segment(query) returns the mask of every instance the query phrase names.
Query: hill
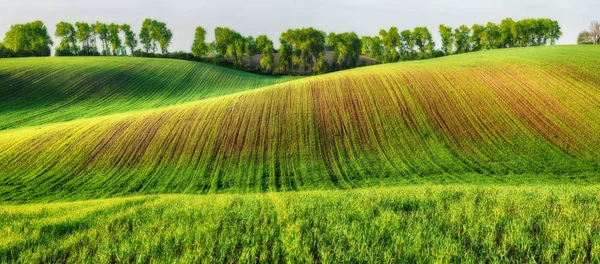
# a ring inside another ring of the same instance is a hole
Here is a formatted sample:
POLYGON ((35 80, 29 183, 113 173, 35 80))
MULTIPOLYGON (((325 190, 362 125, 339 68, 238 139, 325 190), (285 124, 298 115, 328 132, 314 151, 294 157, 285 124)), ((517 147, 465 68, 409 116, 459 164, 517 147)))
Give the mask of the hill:
POLYGON ((0 116, 0 130, 25 126, 37 125, 143 109, 150 109, 178 104, 247 90, 287 81, 292 78, 262 76, 201 63, 163 59, 101 57, 57 57, 55 58, 28 58, 0 60, 0 116))
MULTIPOLYGON (((47 125, 39 127, 11 129, 0 132, 0 198, 5 201, 64 200, 137 194, 182 193, 257 192, 320 189, 343 189, 376 185, 457 182, 461 183, 586 182, 598 182, 600 170, 600 48, 591 46, 560 46, 487 51, 423 61, 373 66, 303 79, 165 108, 122 113, 47 125)), ((93 113, 110 113, 87 105, 93 113)), ((28 122, 40 124, 46 121, 43 117, 28 122)), ((34 69, 28 76, 37 76, 34 69)))

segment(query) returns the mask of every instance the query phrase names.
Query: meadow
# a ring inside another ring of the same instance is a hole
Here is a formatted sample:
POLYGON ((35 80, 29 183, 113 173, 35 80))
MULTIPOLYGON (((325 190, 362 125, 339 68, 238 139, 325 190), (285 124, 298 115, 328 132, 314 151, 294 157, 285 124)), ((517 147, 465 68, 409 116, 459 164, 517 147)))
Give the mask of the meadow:
POLYGON ((188 263, 285 262, 289 263, 542 262, 577 263, 600 262, 600 46, 553 46, 494 50, 428 60, 379 65, 305 78, 260 76, 195 62, 161 59, 121 58, 33 58, 0 60, 0 262, 57 263, 183 262, 188 263))
POLYGON ((0 130, 28 126, 32 126, 112 114, 136 110, 153 109, 244 91, 287 81, 297 77, 277 77, 256 75, 211 65, 185 61, 136 58, 93 57, 50 57, 40 58, 7 59, 0 62, 0 130))
MULTIPOLYGON (((432 60, 381 65, 317 76, 166 107, 132 111, 35 126, 26 126, 0 131, 0 201, 21 202, 89 199, 141 194, 180 193, 246 193, 276 191, 336 189, 423 183, 514 183, 546 181, 596 183, 600 181, 600 91, 600 48, 591 46, 554 46, 478 52, 432 60)), ((104 111, 111 105, 94 102, 99 108, 81 112, 82 117, 104 111)), ((70 115, 72 107, 58 109, 49 116, 57 118, 70 115)), ((17 122, 25 124, 46 122, 44 117, 17 122)), ((20 111, 6 111, 6 116, 18 115, 20 111)), ((121 89, 106 89, 120 95, 121 89)), ((193 88, 190 94, 205 94, 193 88)), ((192 62, 169 61, 186 65, 192 62)), ((36 61, 29 59, 21 63, 32 63, 36 61)), ((118 58, 125 61, 137 59, 118 58)))
POLYGON ((163 263, 266 263, 430 263, 434 262, 451 263, 497 262, 504 263, 597 263, 600 259, 600 188, 576 186, 523 186, 519 187, 463 185, 421 185, 417 186, 371 189, 254 194, 198 195, 159 195, 59 203, 0 206, 0 262, 55 263, 120 263, 124 262, 163 263))

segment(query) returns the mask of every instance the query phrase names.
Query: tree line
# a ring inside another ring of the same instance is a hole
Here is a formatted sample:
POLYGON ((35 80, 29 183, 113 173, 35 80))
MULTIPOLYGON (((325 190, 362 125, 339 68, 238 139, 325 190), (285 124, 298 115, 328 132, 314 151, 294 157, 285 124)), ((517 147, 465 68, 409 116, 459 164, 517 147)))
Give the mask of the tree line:
MULTIPOLYGON (((207 30, 197 26, 190 53, 181 52, 169 53, 168 50, 173 34, 164 22, 148 19, 144 19, 139 35, 135 34, 127 24, 77 22, 73 24, 66 22, 61 22, 56 25, 55 36, 60 38, 55 55, 63 56, 127 55, 127 48, 132 56, 161 57, 205 61, 244 70, 251 70, 269 74, 311 73, 316 74, 358 67, 365 64, 361 59, 361 55, 372 58, 382 63, 390 63, 400 61, 425 59, 482 50, 555 44, 562 34, 558 22, 547 18, 515 20, 508 18, 497 24, 491 21, 486 24, 462 25, 454 29, 445 25, 439 25, 438 31, 441 37, 441 47, 437 50, 431 31, 426 27, 417 27, 411 30, 400 31, 395 27, 380 30, 378 35, 359 37, 355 32, 329 33, 310 27, 297 29, 288 29, 279 36, 280 47, 276 50, 273 43, 265 34, 257 37, 243 35, 235 30, 225 27, 214 28, 215 41, 206 43, 207 30), (251 68, 252 58, 261 54, 257 69, 251 68), (326 52, 331 54, 328 59, 326 52)), ((12 26, 5 36, 4 44, 0 44, 0 57, 25 56, 49 56, 53 44, 45 26, 40 20, 32 23, 12 26)))
MULTIPOLYGON (((137 49, 139 42, 146 53, 156 53, 158 48, 164 54, 168 53, 168 48, 171 42, 172 36, 171 30, 167 28, 165 23, 150 19, 145 19, 138 37, 131 29, 130 25, 98 22, 93 23, 81 22, 71 23, 62 21, 57 24, 54 35, 61 39, 55 50, 55 56, 96 56, 105 55, 122 56, 127 55, 127 47, 132 55, 143 50, 137 49)), ((0 57, 50 56, 53 43, 46 27, 40 20, 29 23, 12 25, 10 29, 6 34, 4 40, 0 45, 0 57)))
POLYGON ((470 26, 462 25, 454 29, 443 24, 439 25, 438 31, 441 37, 441 48, 437 51, 430 30, 425 27, 417 27, 412 30, 399 31, 396 27, 392 27, 388 30, 381 29, 378 36, 370 37, 362 37, 362 54, 387 63, 392 62, 430 58, 482 50, 517 47, 538 46, 549 44, 554 45, 562 35, 558 22, 547 18, 533 19, 525 19, 516 21, 508 17, 499 24, 490 21, 486 25, 476 24, 470 26))
POLYGON ((594 21, 590 23, 589 30, 584 30, 579 33, 577 43, 580 44, 600 44, 600 21, 594 21))

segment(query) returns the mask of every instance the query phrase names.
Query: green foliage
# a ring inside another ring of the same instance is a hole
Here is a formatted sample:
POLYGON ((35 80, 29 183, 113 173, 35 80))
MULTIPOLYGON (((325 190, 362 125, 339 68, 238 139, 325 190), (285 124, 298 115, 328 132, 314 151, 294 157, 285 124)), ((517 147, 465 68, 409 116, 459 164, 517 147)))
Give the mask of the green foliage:
POLYGON ((488 46, 486 42, 486 34, 487 28, 484 26, 479 24, 475 24, 471 27, 472 33, 470 37, 470 40, 472 51, 477 51, 484 50, 488 46))
POLYGON ((133 54, 138 44, 138 41, 135 34, 131 29, 130 25, 126 24, 122 24, 121 26, 120 24, 120 29, 125 35, 125 40, 124 45, 130 48, 131 54, 133 54))
POLYGON ((152 29, 152 20, 148 18, 143 21, 143 22, 139 36, 140 42, 141 43, 143 48, 146 53, 149 53, 152 48, 153 50, 153 45, 152 47, 153 42, 151 36, 150 38, 150 33, 152 29))
POLYGON ((367 36, 363 36, 361 39, 362 48, 361 49, 361 54, 374 59, 380 62, 384 62, 384 53, 383 44, 379 36, 371 37, 367 36))
POLYGON ((82 49, 81 48, 82 55, 88 56, 93 55, 98 52, 95 46, 95 41, 91 40, 96 38, 95 33, 93 27, 89 24, 85 22, 75 22, 76 32, 76 37, 77 41, 81 43, 82 49))
POLYGON ((108 25, 104 23, 98 22, 97 21, 94 25, 95 32, 102 43, 103 51, 102 50, 102 55, 106 55, 104 56, 110 55, 109 49, 110 41, 110 31, 108 25))
POLYGON ((494 49, 501 48, 505 45, 502 41, 502 37, 501 33, 500 26, 492 22, 488 22, 485 28, 485 31, 482 36, 482 42, 486 45, 482 48, 489 49, 494 49))
POLYGON ((323 74, 329 72, 330 68, 330 66, 326 58, 324 53, 321 53, 318 57, 316 62, 312 70, 313 75, 318 75, 323 74))
POLYGON ((449 55, 453 53, 453 49, 455 38, 451 27, 448 27, 442 24, 440 25, 439 26, 439 32, 441 37, 442 43, 442 51, 443 51, 445 55, 449 55))
POLYGON ((402 60, 412 60, 416 59, 415 42, 414 36, 412 32, 409 30, 405 30, 400 33, 401 41, 401 46, 400 48, 402 56, 402 60))
POLYGON ((435 47, 435 43, 433 41, 432 36, 429 31, 426 27, 416 27, 413 32, 413 38, 417 47, 420 49, 418 55, 420 59, 430 58, 433 57, 433 51, 435 47))
POLYGON ((274 69, 274 51, 273 42, 265 35, 259 35, 256 40, 256 47, 260 52, 262 56, 260 62, 260 66, 263 71, 267 73, 272 73, 274 69))
POLYGON ((7 31, 3 42, 4 54, 5 57, 12 56, 20 57, 31 56, 51 56, 51 47, 53 43, 43 22, 38 21, 28 23, 12 25, 9 31, 7 31))
POLYGON ((500 25, 500 29, 501 39, 504 47, 509 48, 510 48, 514 47, 516 42, 517 36, 518 33, 516 28, 516 24, 513 19, 509 18, 507 18, 502 21, 500 25))
POLYGON ((117 52, 121 47, 122 43, 119 35, 120 31, 120 28, 118 24, 112 23, 108 26, 109 34, 109 39, 112 49, 113 56, 117 56, 117 52))
POLYGON ((303 72, 306 73, 315 66, 319 58, 325 50, 326 35, 325 32, 309 27, 310 28, 294 29, 295 30, 289 29, 280 35, 280 40, 285 42, 291 49, 291 56, 292 66, 294 69, 298 69, 302 68, 303 72))
POLYGON ((456 53, 458 54, 465 53, 471 51, 470 35, 471 29, 467 26, 462 24, 459 28, 455 29, 456 47, 456 53))
POLYGON ((194 41, 191 48, 193 56, 199 57, 206 56, 208 53, 208 46, 205 42, 206 36, 206 30, 202 27, 198 26, 195 31, 194 41))
POLYGON ((225 61, 229 57, 233 58, 234 63, 236 67, 241 66, 241 62, 244 54, 245 44, 245 38, 238 32, 226 27, 216 27, 215 30, 215 46, 217 54, 221 61, 225 61))
POLYGON ((143 21, 141 30, 139 36, 140 42, 142 46, 146 53, 153 52, 151 53, 156 53, 157 48, 160 48, 162 54, 168 53, 168 48, 170 45, 172 37, 172 33, 170 29, 166 27, 166 23, 155 20, 147 18, 143 21))
POLYGON ((384 48, 384 62, 388 63, 392 62, 396 62, 400 59, 400 55, 398 51, 398 47, 400 43, 400 35, 396 27, 391 27, 387 32, 383 29, 380 30, 379 35, 384 48))
POLYGON ((279 57, 279 69, 278 69, 280 73, 289 73, 292 69, 291 70, 292 62, 292 55, 293 49, 291 45, 284 39, 280 39, 280 48, 278 53, 279 57))
POLYGON ((357 67, 359 62, 362 46, 361 40, 355 32, 351 32, 337 34, 335 33, 330 33, 327 39, 326 44, 327 49, 333 51, 333 61, 332 70, 339 70, 353 68, 357 67))

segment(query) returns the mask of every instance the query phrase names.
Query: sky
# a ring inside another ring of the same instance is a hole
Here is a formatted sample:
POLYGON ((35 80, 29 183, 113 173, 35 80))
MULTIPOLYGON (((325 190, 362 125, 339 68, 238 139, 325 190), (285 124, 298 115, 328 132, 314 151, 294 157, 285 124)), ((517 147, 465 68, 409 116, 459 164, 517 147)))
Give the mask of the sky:
POLYGON ((173 33, 173 37, 170 51, 189 51, 192 43, 196 26, 202 26, 208 31, 207 42, 214 39, 214 28, 218 26, 230 27, 244 35, 257 36, 264 33, 278 45, 279 34, 289 28, 314 27, 327 32, 342 32, 353 31, 361 36, 376 35, 380 29, 395 26, 400 30, 411 29, 417 26, 427 26, 433 34, 438 48, 439 42, 438 24, 444 24, 454 28, 462 25, 483 24, 490 21, 499 23, 503 18, 510 17, 516 20, 529 17, 535 18, 542 17, 557 20, 562 28, 563 36, 557 44, 574 44, 580 31, 587 29, 591 21, 600 19, 600 0, 420 0, 414 1, 386 0, 212 0, 22 0, 0 0, 0 40, 13 24, 41 20, 45 23, 53 37, 56 24, 61 21, 74 23, 78 21, 114 23, 126 23, 131 25, 133 30, 138 32, 144 18, 152 18, 166 23, 173 33))

